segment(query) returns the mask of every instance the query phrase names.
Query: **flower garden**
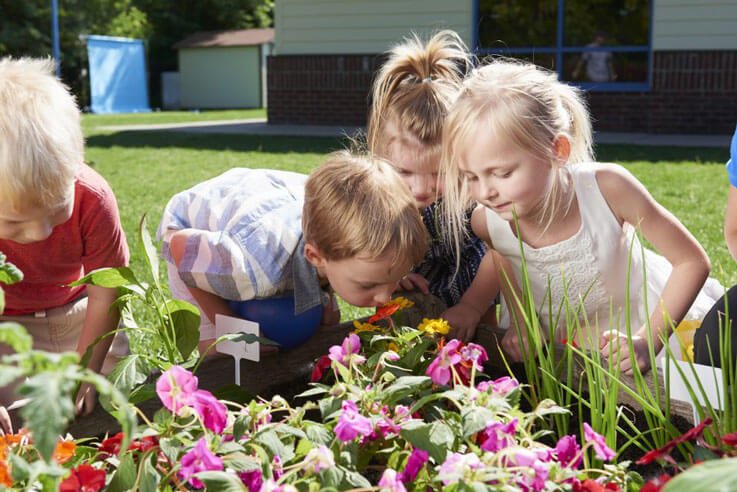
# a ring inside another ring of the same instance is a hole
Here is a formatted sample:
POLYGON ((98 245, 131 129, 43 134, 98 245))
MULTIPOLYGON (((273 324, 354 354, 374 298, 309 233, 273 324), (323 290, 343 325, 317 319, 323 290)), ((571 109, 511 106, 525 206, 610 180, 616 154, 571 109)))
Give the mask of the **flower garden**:
MULTIPOLYGON (((161 340, 161 347, 147 353, 134 353, 120 362, 108 380, 84 368, 76 354, 53 354, 31 351, 29 337, 19 325, 0 325, 0 338, 18 352, 0 360, 0 381, 27 378, 18 391, 29 400, 19 411, 25 427, 0 438, 0 484, 8 489, 80 491, 166 490, 269 491, 368 490, 398 491, 563 490, 579 491, 732 490, 731 475, 737 460, 737 412, 729 389, 719 411, 709 405, 701 409, 699 425, 675 425, 668 392, 659 395, 660 384, 647 383, 659 373, 636 374, 632 387, 625 385, 613 365, 569 345, 554 347, 530 333, 530 351, 537 355, 518 367, 509 366, 487 343, 464 343, 450 337, 447 322, 429 317, 409 327, 404 315, 416 308, 409 299, 397 297, 365 321, 354 321, 342 340, 317 357, 311 368, 311 381, 295 399, 274 395, 238 401, 221 398, 201 387, 197 372, 208 363, 196 352, 198 313, 191 305, 168 298, 158 280, 156 252, 142 224, 141 242, 152 276, 144 282, 126 268, 95 271, 81 281, 120 289, 125 329, 146 330, 161 340), (120 432, 101 429, 95 439, 64 434, 74 415, 73 396, 81 383, 93 384, 100 395, 100 404, 116 419, 120 432), (138 326, 133 310, 150 310, 151 325, 138 326), (148 415, 137 406, 147 400, 157 402, 160 409, 148 415), (626 395, 638 408, 620 404, 626 395)), ((11 283, 21 274, 0 259, 0 282, 11 283)), ((234 334, 226 339, 250 343, 254 336, 234 334)))

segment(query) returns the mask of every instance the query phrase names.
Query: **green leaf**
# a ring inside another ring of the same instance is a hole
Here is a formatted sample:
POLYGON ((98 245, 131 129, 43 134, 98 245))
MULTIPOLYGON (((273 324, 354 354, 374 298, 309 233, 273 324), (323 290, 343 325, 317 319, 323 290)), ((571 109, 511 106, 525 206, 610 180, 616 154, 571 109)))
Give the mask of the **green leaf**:
POLYGON ((114 367, 109 376, 109 379, 118 390, 127 395, 132 391, 134 387, 144 383, 148 376, 148 371, 145 370, 144 363, 140 356, 136 354, 131 354, 121 359, 114 367))
POLYGON ((120 462, 106 490, 109 492, 124 492, 132 489, 135 483, 137 472, 136 466, 132 457, 132 453, 127 452, 120 458, 120 462))
POLYGON ((452 449, 455 440, 453 432, 447 425, 439 421, 436 421, 430 424, 420 423, 413 425, 408 425, 402 429, 401 434, 407 441, 417 448, 427 451, 437 464, 444 462, 448 450, 452 449))
POLYGON ((142 247, 143 256, 148 266, 155 285, 159 289, 161 289, 159 277, 159 261, 158 252, 152 241, 151 236, 147 229, 145 213, 141 219, 139 226, 139 237, 142 247))
POLYGON ((261 463, 256 457, 240 452, 235 452, 223 456, 223 461, 225 466, 232 469, 237 472, 246 472, 255 470, 259 470, 262 468, 261 463))
POLYGON ((720 491, 720 492, 737 491, 737 482, 734 478, 737 467, 737 458, 725 458, 727 459, 712 460, 693 466, 669 481, 662 490, 665 492, 691 492, 697 490, 720 491))
POLYGON ((154 453, 145 459, 142 466, 142 470, 139 485, 139 490, 142 492, 156 492, 161 477, 151 461, 156 459, 156 454, 154 453))
POLYGON ((313 444, 318 445, 322 444, 328 446, 333 439, 332 432, 330 431, 324 426, 320 424, 312 424, 306 426, 306 434, 308 438, 313 444))
POLYGON ((132 390, 128 398, 130 403, 134 405, 151 399, 156 396, 155 387, 154 383, 137 386, 132 390))
POLYGON ((462 414, 462 419, 463 437, 467 437, 486 428, 487 424, 493 421, 498 420, 493 412, 483 407, 468 407, 463 409, 462 414))
POLYGON ((247 490, 243 484, 237 476, 221 471, 205 471, 194 474, 194 476, 204 483, 209 491, 210 490, 221 492, 242 492, 247 490))
POLYGON ((30 351, 32 347, 32 338, 23 326, 14 322, 5 322, 0 324, 0 343, 8 345, 17 353, 24 353, 30 351))
POLYGON ((128 267, 118 267, 116 268, 103 268, 92 271, 80 279, 68 285, 73 286, 90 285, 108 288, 113 288, 128 287, 131 285, 138 285, 139 283, 133 271, 128 267))
POLYGON ((184 360, 188 359, 192 352, 198 346, 199 338, 200 314, 198 309, 194 305, 182 300, 170 299, 166 301, 166 307, 170 315, 176 336, 176 345, 181 355, 184 360))
POLYGON ((69 371, 62 372, 44 372, 31 377, 21 384, 18 390, 19 394, 31 399, 20 411, 23 418, 31 430, 37 449, 46 462, 50 461, 59 435, 63 433, 68 423, 74 418, 75 410, 72 394, 76 387, 76 380, 69 377, 69 371))
POLYGON ((402 376, 395 380, 385 391, 385 398, 387 398, 387 403, 391 404, 396 402, 408 395, 415 392, 419 392, 423 386, 431 386, 431 378, 427 376, 402 376))
POLYGON ((266 447, 270 451, 272 455, 278 455, 283 462, 288 462, 294 457, 294 453, 292 447, 287 445, 280 440, 278 435, 272 430, 267 430, 257 434, 255 440, 266 447))
POLYGON ((11 475, 14 482, 21 482, 26 481, 30 478, 31 471, 29 463, 25 461, 22 457, 14 453, 8 453, 8 459, 10 463, 11 475))
POLYGON ((23 280, 23 273, 13 264, 5 261, 6 256, 0 252, 0 282, 5 284, 10 285, 14 284, 23 280))

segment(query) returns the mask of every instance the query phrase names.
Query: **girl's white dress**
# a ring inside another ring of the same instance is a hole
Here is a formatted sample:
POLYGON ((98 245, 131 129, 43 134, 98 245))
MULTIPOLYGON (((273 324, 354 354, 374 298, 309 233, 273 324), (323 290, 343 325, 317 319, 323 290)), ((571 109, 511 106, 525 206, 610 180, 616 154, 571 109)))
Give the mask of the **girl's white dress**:
MULTIPOLYGON (((541 324, 547 334, 550 326, 564 327, 568 316, 574 315, 582 322, 581 326, 598 327, 598 333, 611 329, 626 331, 625 298, 629 289, 629 313, 632 332, 638 330, 646 321, 658 301, 672 267, 665 258, 641 246, 632 226, 619 224, 599 189, 594 173, 602 166, 595 163, 586 163, 569 167, 578 202, 581 219, 580 229, 571 237, 555 244, 538 248, 531 247, 518 239, 512 229, 513 225, 500 217, 490 209, 486 209, 487 226, 494 248, 511 262, 521 288, 522 255, 523 251, 531 289, 541 324)), ((724 288, 715 280, 710 278, 694 302, 685 319, 701 320, 718 298, 724 295, 724 288)), ((503 299, 501 327, 509 327, 510 323, 507 301, 503 299)), ((565 333, 557 333, 559 339, 565 338, 565 333)))

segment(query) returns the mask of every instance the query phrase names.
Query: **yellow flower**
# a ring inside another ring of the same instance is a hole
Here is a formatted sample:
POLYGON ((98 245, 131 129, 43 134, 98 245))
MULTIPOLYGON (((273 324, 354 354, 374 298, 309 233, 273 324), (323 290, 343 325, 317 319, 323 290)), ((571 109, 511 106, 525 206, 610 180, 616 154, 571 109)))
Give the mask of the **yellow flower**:
POLYGON ((401 296, 397 296, 399 297, 394 298, 387 302, 384 306, 386 307, 390 306, 397 305, 399 309, 405 309, 413 306, 414 302, 409 300, 401 296))
POLYGON ((380 331, 380 328, 378 326, 368 323, 362 323, 356 320, 354 320, 353 324, 355 328, 354 333, 369 332, 380 331))
POLYGON ((422 331, 429 334, 438 334, 445 335, 449 333, 450 327, 449 323, 443 319, 430 319, 424 318, 422 322, 418 327, 418 330, 422 331))
POLYGON ((387 345, 387 349, 396 353, 399 353, 399 348, 395 342, 391 342, 387 345))

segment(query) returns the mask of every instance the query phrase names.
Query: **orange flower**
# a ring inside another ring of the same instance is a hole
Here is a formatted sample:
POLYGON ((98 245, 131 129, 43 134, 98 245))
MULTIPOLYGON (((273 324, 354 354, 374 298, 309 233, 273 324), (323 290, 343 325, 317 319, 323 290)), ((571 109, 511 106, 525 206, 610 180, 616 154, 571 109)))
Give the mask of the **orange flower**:
POLYGON ((8 467, 4 461, 0 461, 0 485, 7 487, 12 487, 12 482, 8 467))
POLYGON ((76 448, 76 443, 71 440, 60 440, 57 444, 52 456, 59 464, 65 463, 74 456, 76 448))
POLYGON ((368 319, 368 323, 372 323, 389 317, 399 310, 414 306, 413 302, 403 297, 399 296, 389 301, 376 309, 376 313, 368 319))

